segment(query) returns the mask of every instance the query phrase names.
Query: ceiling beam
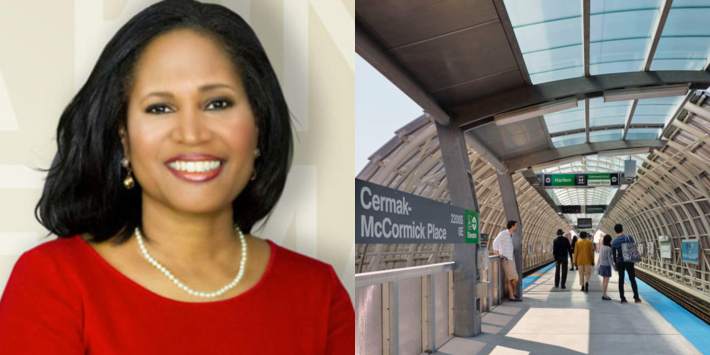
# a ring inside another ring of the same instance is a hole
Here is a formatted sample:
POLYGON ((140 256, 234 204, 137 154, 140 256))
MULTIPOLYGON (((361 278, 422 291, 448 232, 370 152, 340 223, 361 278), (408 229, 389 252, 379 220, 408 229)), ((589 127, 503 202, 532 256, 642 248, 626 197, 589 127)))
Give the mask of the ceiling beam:
MULTIPOLYGON (((568 131, 564 131, 551 134, 550 135, 552 138, 565 136, 575 134, 582 133, 586 132, 584 128, 577 129, 568 131)), ((616 129, 624 129, 625 125, 621 124, 622 125, 613 125, 596 127, 592 127, 588 130, 591 132, 602 131, 616 129)), ((664 128, 664 124, 634 124, 630 126, 631 129, 636 128, 664 128)))
POLYGON ((590 76, 590 15, 590 0, 582 0, 583 14, 583 44, 584 54, 583 58, 584 64, 584 76, 590 76))
POLYGON ((413 79, 410 73, 405 69, 393 58, 387 53, 384 49, 360 24, 356 22, 356 52, 371 65, 408 96, 439 123, 443 125, 449 125, 451 118, 439 105, 435 100, 417 81, 413 79))
POLYGON ((537 165, 577 156, 589 155, 601 152, 615 150, 639 148, 652 148, 661 149, 665 144, 666 140, 635 140, 631 141, 612 141, 596 143, 583 144, 537 152, 521 157, 505 161, 510 172, 519 171, 537 165))
POLYGON ((453 115, 453 123, 458 127, 462 127, 483 118, 525 107, 573 96, 582 99, 603 96, 603 91, 616 89, 677 84, 689 84, 691 89, 706 89, 710 83, 710 71, 653 71, 651 72, 627 72, 575 78, 544 83, 516 89, 450 108, 453 115))
POLYGON ((545 189, 541 187, 541 183, 538 179, 535 173, 530 169, 526 169, 521 172, 521 174, 538 193, 556 213, 561 211, 560 209, 545 189))
MULTIPOLYGON (((646 72, 650 71, 651 64, 661 37, 669 13, 672 5, 673 0, 662 0, 659 16, 657 17, 655 26, 651 37, 651 41, 642 70, 646 72)), ((625 125, 622 136, 622 140, 626 140, 626 139, 631 122, 637 106, 638 100, 633 100, 625 125)))
POLYGON ((638 100, 633 100, 628 116, 625 123, 623 132, 622 136, 622 140, 626 140, 627 135, 629 128, 631 124, 631 121, 634 115, 638 100))
POLYGON ((499 21, 505 33, 516 61, 526 87, 532 85, 532 83, 521 51, 511 22, 509 18, 508 13, 502 0, 493 0, 493 3, 496 9, 499 19, 499 21))
POLYGON ((585 143, 590 143, 590 139, 589 135, 590 129, 590 116, 589 99, 585 99, 585 137, 586 135, 585 143))
POLYGON ((481 157, 487 161, 500 173, 504 173, 508 172, 508 169, 505 163, 504 163, 494 154, 489 150, 487 146, 482 143, 476 138, 472 134, 464 132, 464 135, 466 143, 469 146, 481 157))
POLYGON ((554 145, 551 138, 552 138, 551 133, 550 135, 545 119, 544 121, 544 116, 540 116, 538 117, 537 117, 545 135, 547 139, 548 143, 550 149, 554 149, 554 145))
POLYGON ((650 71, 651 64, 654 56, 664 28, 667 19, 671 8, 673 0, 662 0, 661 9, 660 13, 657 19, 655 27, 651 37, 652 39, 646 57, 642 71, 650 71))

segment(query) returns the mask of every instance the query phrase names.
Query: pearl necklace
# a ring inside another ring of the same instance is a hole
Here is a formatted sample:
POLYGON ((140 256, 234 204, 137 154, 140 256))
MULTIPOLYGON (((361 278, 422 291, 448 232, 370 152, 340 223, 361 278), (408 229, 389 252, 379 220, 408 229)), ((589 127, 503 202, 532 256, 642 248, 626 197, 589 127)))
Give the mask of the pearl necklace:
POLYGON ((244 275, 245 265, 247 257, 247 248, 244 234, 242 232, 239 227, 235 225, 235 229, 240 239, 242 250, 242 257, 240 262, 240 266, 238 274, 234 280, 230 283, 217 291, 208 293, 195 291, 190 288, 177 279, 174 275, 150 255, 144 245, 142 235, 138 227, 136 227, 135 232, 139 246, 144 257, 155 267, 167 277, 177 286, 192 296, 207 298, 214 298, 223 294, 237 285, 244 275))

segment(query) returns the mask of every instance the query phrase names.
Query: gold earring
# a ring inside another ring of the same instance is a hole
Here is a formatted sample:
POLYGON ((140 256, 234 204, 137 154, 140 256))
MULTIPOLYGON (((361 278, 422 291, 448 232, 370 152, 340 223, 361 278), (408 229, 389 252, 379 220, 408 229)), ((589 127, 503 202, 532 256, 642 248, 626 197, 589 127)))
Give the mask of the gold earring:
POLYGON ((123 181, 124 187, 129 190, 133 188, 135 186, 135 182, 132 175, 132 169, 130 168, 130 164, 128 160, 124 157, 121 161, 121 165, 125 168, 127 169, 127 175, 125 179, 123 181))
POLYGON ((254 152, 255 158, 259 158, 261 155, 260 151, 257 147, 254 152))
POLYGON ((256 179, 257 175, 256 169, 254 169, 252 174, 250 180, 253 181, 256 179))

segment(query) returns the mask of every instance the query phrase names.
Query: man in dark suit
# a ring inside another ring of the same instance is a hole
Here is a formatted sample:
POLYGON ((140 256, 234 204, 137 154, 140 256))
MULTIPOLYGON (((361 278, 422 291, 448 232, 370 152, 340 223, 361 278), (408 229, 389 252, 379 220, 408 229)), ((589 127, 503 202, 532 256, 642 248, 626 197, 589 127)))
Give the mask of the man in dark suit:
POLYGON ((560 268, 562 268, 562 284, 561 288, 565 289, 566 284, 568 260, 568 255, 573 256, 572 251, 570 243, 568 238, 564 237, 562 229, 558 229, 557 234, 558 237, 554 240, 553 245, 553 256, 555 260, 556 265, 555 278, 555 288, 559 287, 560 283, 560 268))

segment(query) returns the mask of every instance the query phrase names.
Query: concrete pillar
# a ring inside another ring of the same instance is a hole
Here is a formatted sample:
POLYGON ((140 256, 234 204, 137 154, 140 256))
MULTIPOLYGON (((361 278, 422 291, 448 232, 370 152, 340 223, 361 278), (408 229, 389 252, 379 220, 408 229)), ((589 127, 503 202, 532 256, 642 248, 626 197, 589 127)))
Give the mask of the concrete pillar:
MULTIPOLYGON (((522 244, 523 228, 513 182, 512 175, 508 173, 498 173, 498 181, 503 205, 507 221, 508 220, 512 220, 517 221, 517 231, 513 234, 514 254, 519 280, 515 291, 518 296, 522 297, 522 270, 523 266, 522 255, 522 244)), ((553 234, 555 231, 551 231, 553 234)))
MULTIPOLYGON (((453 254, 455 265, 453 278, 454 282, 454 334, 459 337, 471 337, 480 333, 480 317, 477 313, 476 305, 477 253, 477 244, 455 244, 453 254)), ((453 205, 473 211, 479 212, 478 203, 463 132, 453 126, 443 126, 436 122, 439 140, 451 198, 453 205)))

